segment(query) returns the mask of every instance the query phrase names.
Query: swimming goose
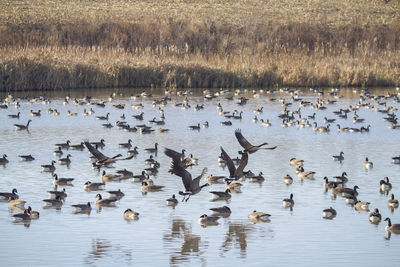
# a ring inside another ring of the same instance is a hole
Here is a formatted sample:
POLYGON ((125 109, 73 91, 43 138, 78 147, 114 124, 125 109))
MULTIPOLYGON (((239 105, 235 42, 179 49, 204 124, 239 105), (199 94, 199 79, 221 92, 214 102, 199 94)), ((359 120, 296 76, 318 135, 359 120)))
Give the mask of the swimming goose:
POLYGON ((222 180, 228 178, 225 176, 216 176, 211 174, 210 176, 209 174, 209 176, 205 178, 205 181, 210 184, 219 183, 223 183, 222 180))
POLYGON ((313 171, 304 171, 304 168, 302 167, 300 167, 300 172, 298 173, 298 177, 303 180, 307 179, 311 180, 315 178, 314 177, 315 172, 313 171))
POLYGON ((322 217, 325 219, 334 219, 332 218, 336 217, 337 213, 336 210, 331 207, 329 209, 325 209, 324 208, 322 217))
POLYGON ((117 190, 111 191, 107 191, 108 194, 109 192, 109 198, 113 198, 120 199, 124 196, 126 195, 119 189, 117 190))
POLYGON ((133 141, 130 139, 129 138, 127 143, 119 143, 119 147, 124 148, 128 148, 128 149, 133 146, 132 145, 131 143, 133 141))
POLYGON ((332 156, 334 161, 340 161, 340 162, 344 160, 344 155, 343 157, 344 153, 344 151, 343 153, 341 150, 340 155, 336 155, 332 156))
POLYGON ((390 198, 387 202, 388 207, 392 209, 397 208, 398 208, 399 204, 399 201, 394 198, 394 194, 391 194, 391 200, 390 198))
POLYGON ((347 174, 346 172, 342 172, 342 175, 340 176, 335 176, 333 177, 335 182, 346 183, 348 182, 347 174))
POLYGON ((290 165, 295 166, 303 166, 304 162, 304 160, 296 158, 291 158, 290 161, 290 165))
POLYGON ((283 199, 282 203, 284 208, 292 208, 294 205, 293 195, 291 192, 290 197, 291 198, 287 198, 283 199))
POLYGON ((25 209, 24 204, 25 206, 26 201, 18 199, 14 197, 10 197, 9 200, 9 205, 10 209, 20 209, 24 210, 25 209))
POLYGON ((97 194, 96 196, 97 200, 95 202, 96 205, 101 206, 110 206, 115 205, 115 202, 119 199, 111 198, 103 199, 101 195, 102 194, 97 194))
POLYGON ((400 164, 400 156, 396 156, 398 157, 392 157, 392 163, 396 164, 400 164))
POLYGON ((70 141, 68 140, 64 143, 59 143, 54 145, 59 147, 59 150, 61 150, 61 148, 68 149, 70 145, 70 141))
POLYGON ((78 115, 77 112, 71 112, 69 109, 67 112, 67 116, 77 116, 78 115))
POLYGON ((198 130, 199 132, 200 128, 200 123, 197 124, 199 125, 192 125, 187 127, 191 130, 198 130))
POLYGON ((221 151, 221 155, 222 157, 226 163, 227 164, 230 175, 229 178, 233 178, 236 180, 243 179, 244 176, 243 171, 246 166, 248 162, 248 153, 246 152, 239 151, 239 152, 242 156, 239 163, 239 166, 236 168, 232 160, 222 147, 220 147, 221 151))
POLYGON ((145 148, 144 150, 149 153, 157 153, 158 149, 158 143, 156 142, 154 146, 154 148, 145 148))
POLYGON ((229 189, 231 192, 238 193, 240 192, 240 187, 241 189, 242 184, 237 181, 232 181, 227 178, 225 180, 226 184, 225 186, 225 190, 229 189))
POLYGON ((260 183, 265 181, 265 178, 263 177, 263 173, 260 171, 258 175, 254 176, 248 177, 250 182, 258 182, 260 183))
POLYGON ((9 114, 8 117, 11 118, 15 118, 19 119, 20 117, 20 112, 16 113, 18 114, 9 114))
POLYGON ((385 228, 386 231, 396 234, 400 234, 400 224, 392 224, 390 218, 387 217, 384 221, 388 221, 388 225, 385 228))
POLYGON ((293 178, 288 174, 281 180, 283 180, 283 184, 284 183, 287 185, 289 185, 293 183, 293 178))
POLYGON ((363 165, 365 169, 369 169, 373 168, 373 163, 368 160, 368 156, 367 158, 366 156, 365 161, 363 164, 363 165))
POLYGON ((335 188, 339 186, 343 186, 343 183, 342 182, 338 182, 328 181, 328 178, 325 176, 323 179, 325 180, 324 184, 324 188, 327 189, 331 188, 335 188))
POLYGON ((58 178, 58 175, 57 174, 53 174, 54 180, 53 179, 53 184, 58 186, 62 185, 66 186, 64 185, 72 185, 72 180, 73 182, 74 178, 58 178))
POLYGON ((231 210, 230 208, 226 206, 221 206, 223 207, 211 208, 209 209, 212 211, 212 215, 215 216, 227 217, 231 214, 231 210))
POLYGON ((105 140, 103 139, 101 139, 100 142, 90 142, 90 144, 96 147, 100 148, 104 148, 105 146, 105 140))
POLYGON ((144 181, 144 180, 149 178, 149 175, 144 171, 142 171, 142 173, 138 175, 133 175, 132 180, 134 182, 140 182, 144 181))
POLYGON ((43 173, 44 172, 54 172, 56 169, 57 168, 53 165, 56 163, 53 159, 51 163, 52 164, 46 165, 41 165, 43 173))
POLYGON ((103 170, 101 180, 103 181, 101 182, 106 182, 119 181, 119 180, 121 176, 122 175, 112 174, 107 174, 105 170, 103 170))
POLYGON ((0 192, 0 196, 2 199, 3 200, 9 200, 10 198, 14 199, 18 199, 19 198, 18 194, 17 189, 13 188, 11 193, 5 192, 0 192))
POLYGON ((32 120, 28 120, 27 124, 25 125, 18 124, 14 124, 14 126, 15 126, 17 130, 28 130, 29 125, 32 120))
POLYGON ((71 145, 68 147, 74 150, 83 150, 84 148, 85 147, 83 142, 79 143, 81 144, 75 145, 71 145))
POLYGON ((345 132, 349 130, 349 129, 350 128, 346 127, 341 128, 339 124, 337 124, 338 130, 338 132, 345 132))
POLYGON ((369 209, 369 206, 370 202, 362 201, 357 201, 354 206, 357 211, 367 211, 368 213, 369 209))
POLYGON ((137 120, 138 120, 142 121, 143 119, 144 112, 142 112, 138 115, 132 115, 132 117, 136 119, 137 120))
POLYGON ((172 197, 167 199, 166 201, 166 205, 173 206, 174 206, 178 204, 178 200, 176 198, 174 193, 172 196, 172 197))
POLYGON ((72 162, 71 161, 69 158, 71 157, 71 154, 69 154, 64 158, 60 158, 59 160, 59 164, 62 165, 68 165, 72 162))
POLYGON ((392 187, 392 185, 389 181, 389 178, 388 177, 384 177, 383 180, 380 180, 380 190, 384 192, 390 191, 392 187))
POLYGON ((265 222, 271 220, 269 219, 271 215, 263 212, 258 212, 255 210, 250 214, 249 213, 248 217, 251 221, 255 223, 258 222, 265 222))
POLYGON ((125 210, 123 215, 124 219, 129 221, 132 220, 138 220, 139 213, 134 211, 130 209, 126 209, 128 210, 125 210))
POLYGON ((96 116, 96 119, 101 120, 107 120, 108 121, 110 113, 107 113, 106 116, 96 116))
POLYGON ((29 215, 31 219, 38 219, 40 214, 38 211, 32 210, 31 205, 30 207, 29 205, 27 210, 29 215))
POLYGON ((27 161, 32 161, 36 159, 31 155, 30 154, 28 155, 20 155, 18 156, 22 159, 20 160, 27 161))
POLYGON ((103 190, 105 185, 105 183, 93 183, 89 181, 87 181, 84 185, 84 189, 88 191, 90 191, 103 190))
POLYGON ((260 119, 261 122, 260 125, 266 127, 270 127, 271 125, 270 121, 269 120, 268 118, 265 122, 263 119, 260 119))
POLYGON ((63 150, 62 152, 61 147, 58 147, 58 149, 54 150, 53 153, 55 156, 59 156, 59 157, 63 155, 63 150))
POLYGON ((65 188, 64 188, 60 191, 54 190, 50 191, 46 191, 50 194, 50 196, 54 195, 54 197, 58 197, 57 196, 61 198, 61 199, 65 199, 67 196, 67 194, 65 188))
POLYGON ((359 189, 359 188, 356 184, 353 189, 349 188, 340 188, 338 191, 339 194, 344 197, 348 197, 352 196, 357 197, 358 195, 357 189, 359 189))
POLYGON ((141 191, 145 193, 148 192, 154 192, 162 190, 165 186, 150 184, 149 183, 144 181, 143 183, 142 181, 141 191))
POLYGON ((10 161, 7 159, 7 155, 6 154, 2 154, 4 155, 0 158, 0 165, 4 165, 8 163, 10 161))
POLYGON ((87 204, 77 204, 71 205, 74 209, 74 213, 86 212, 90 212, 92 208, 90 202, 87 202, 87 204))
POLYGON ((230 189, 226 189, 225 191, 210 191, 209 193, 213 194, 212 195, 212 200, 227 200, 231 198, 230 189))
POLYGON ((24 210, 24 212, 22 213, 14 214, 13 216, 14 222, 25 221, 30 221, 31 219, 30 214, 29 216, 28 210, 24 210))
POLYGON ((116 173, 118 173, 118 174, 123 176, 119 179, 125 179, 132 178, 133 176, 133 172, 129 171, 125 169, 121 170, 117 170, 116 173))
POLYGON ((331 123, 333 123, 337 120, 335 119, 329 119, 326 117, 324 117, 324 123, 326 124, 331 123))
POLYGON ((374 224, 378 224, 381 221, 382 217, 377 208, 375 208, 374 211, 369 214, 369 218, 368 216, 370 222, 374 224))
POLYGON ((36 116, 37 117, 41 116, 41 110, 36 111, 36 112, 32 110, 30 110, 30 115, 32 116, 36 116))
POLYGON ((240 129, 238 129, 235 131, 235 135, 240 145, 245 149, 244 152, 248 152, 250 154, 254 153, 259 150, 261 149, 268 150, 272 150, 276 148, 278 146, 267 148, 263 148, 262 146, 269 144, 267 143, 262 143, 261 145, 255 146, 250 143, 246 140, 242 134, 240 129))
POLYGON ((62 199, 59 197, 54 198, 56 199, 46 199, 42 200, 45 202, 45 207, 59 207, 63 205, 62 199))
POLYGON ((136 145, 133 150, 128 150, 127 153, 128 156, 135 156, 139 154, 138 150, 137 152, 138 147, 136 145))
POLYGON ((200 225, 217 225, 218 223, 217 221, 221 218, 217 216, 209 216, 205 214, 204 214, 202 215, 201 215, 198 221, 200 225))

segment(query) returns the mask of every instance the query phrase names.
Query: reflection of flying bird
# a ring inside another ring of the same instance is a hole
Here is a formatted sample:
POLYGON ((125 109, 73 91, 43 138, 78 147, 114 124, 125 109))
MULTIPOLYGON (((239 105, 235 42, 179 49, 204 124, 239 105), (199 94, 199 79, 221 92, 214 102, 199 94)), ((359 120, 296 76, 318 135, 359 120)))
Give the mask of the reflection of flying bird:
POLYGON ((128 160, 133 158, 133 156, 130 156, 126 158, 122 159, 118 159, 118 157, 120 157, 123 155, 119 154, 111 158, 103 154, 98 150, 91 145, 88 141, 85 141, 84 143, 93 156, 95 156, 97 160, 97 163, 104 164, 102 165, 107 165, 115 162, 119 160, 128 160))
POLYGON ((248 156, 247 152, 243 152, 239 151, 239 152, 242 156, 239 162, 239 164, 237 168, 235 166, 232 160, 222 147, 220 147, 221 149, 221 155, 223 159, 226 163, 227 164, 230 175, 230 178, 234 178, 237 180, 241 178, 244 174, 243 175, 243 171, 246 166, 248 162, 248 156))
POLYGON ((268 150, 274 150, 277 146, 266 148, 268 147, 261 147, 269 144, 265 142, 257 146, 255 146, 248 142, 247 140, 242 134, 240 129, 238 129, 235 131, 235 135, 240 145, 245 149, 244 152, 249 152, 247 153, 251 154, 261 149, 268 150))

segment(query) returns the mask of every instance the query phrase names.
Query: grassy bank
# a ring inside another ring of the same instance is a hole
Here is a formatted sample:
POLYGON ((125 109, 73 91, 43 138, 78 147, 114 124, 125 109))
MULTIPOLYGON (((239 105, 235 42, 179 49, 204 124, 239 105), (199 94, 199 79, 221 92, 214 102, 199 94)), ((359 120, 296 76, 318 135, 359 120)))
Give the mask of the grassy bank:
POLYGON ((387 86, 400 84, 400 12, 400 1, 322 1, 312 0, 302 4, 298 1, 201 1, 197 0, 187 1, 103 1, 31 1, 1 1, 0 22, 0 85, 2 90, 55 89, 102 87, 146 87, 150 86, 203 87, 264 87, 277 85, 288 86, 387 86))

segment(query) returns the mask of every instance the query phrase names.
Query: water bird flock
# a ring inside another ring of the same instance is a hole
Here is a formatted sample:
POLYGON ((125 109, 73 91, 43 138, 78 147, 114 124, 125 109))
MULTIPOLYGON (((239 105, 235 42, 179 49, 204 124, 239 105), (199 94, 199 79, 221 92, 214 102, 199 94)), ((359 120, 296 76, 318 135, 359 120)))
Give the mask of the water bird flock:
MULTIPOLYGON (((232 130, 229 126, 226 131, 232 131, 240 147, 238 164, 228 154, 221 145, 220 165, 229 167, 227 175, 216 176, 211 175, 206 178, 207 183, 200 183, 208 170, 205 166, 195 179, 187 169, 193 166, 201 165, 201 159, 194 158, 192 154, 186 158, 184 149, 179 153, 167 144, 154 143, 154 147, 142 148, 143 152, 152 154, 145 164, 150 166, 136 175, 126 169, 120 170, 115 174, 107 173, 104 169, 100 177, 101 182, 87 182, 82 186, 85 191, 104 190, 109 183, 126 179, 142 183, 141 190, 144 193, 166 190, 166 186, 154 184, 150 176, 156 176, 160 165, 153 156, 158 157, 159 146, 163 147, 163 153, 171 159, 170 173, 181 178, 184 190, 178 192, 186 203, 193 195, 199 195, 203 188, 225 180, 226 184, 225 191, 209 191, 215 200, 227 200, 235 197, 233 192, 238 190, 247 179, 261 183, 268 181, 261 172, 257 175, 245 170, 251 158, 264 153, 271 153, 280 146, 264 147, 269 144, 265 142, 255 145, 244 137, 241 129, 232 130)), ((360 101, 357 105, 332 112, 337 118, 322 117, 324 125, 318 125, 317 118, 321 119, 320 111, 327 110, 327 106, 335 104, 337 100, 322 97, 318 97, 315 102, 302 100, 300 90, 281 89, 281 93, 289 94, 291 99, 280 99, 284 110, 277 117, 282 120, 282 127, 310 128, 319 133, 328 134, 333 131, 329 124, 343 123, 353 114, 353 125, 342 127, 337 124, 339 134, 354 133, 364 134, 373 130, 373 125, 354 127, 354 124, 366 123, 366 118, 360 118, 357 112, 362 107, 385 115, 384 120, 389 123, 388 129, 399 129, 396 113, 397 107, 386 105, 386 101, 391 100, 395 103, 399 102, 399 94, 373 95, 366 90, 359 94, 360 101), (307 107, 316 111, 305 117, 301 115, 307 107), (291 110, 287 107, 299 103, 298 109, 291 110), (373 107, 373 102, 382 108, 373 107)), ((46 114, 32 110, 27 114, 21 111, 16 114, 7 114, 9 119, 24 119, 27 124, 13 124, 18 131, 28 131, 36 130, 34 121, 48 115, 75 117, 90 117, 93 113, 102 114, 100 110, 95 111, 92 107, 99 109, 109 106, 118 109, 126 109, 126 105, 121 103, 113 104, 87 96, 81 99, 65 98, 65 104, 72 108, 62 115, 58 110, 49 108, 46 114), (89 112, 85 109, 82 114, 72 110, 73 106, 91 105, 89 112), (27 120, 28 116, 33 117, 27 120)), ((78 144, 72 144, 69 139, 55 145, 54 155, 60 157, 68 150, 84 151, 86 147, 94 159, 93 168, 98 169, 107 168, 121 161, 133 160, 139 153, 139 145, 134 138, 118 144, 119 148, 128 150, 127 156, 123 158, 122 152, 112 156, 107 156, 100 151, 107 143, 103 138, 99 141, 80 140, 78 144)), ((147 113, 123 115, 118 117, 123 121, 111 122, 114 114, 110 112, 94 117, 100 121, 107 121, 107 124, 98 124, 107 127, 116 127, 129 132, 141 134, 160 134, 170 132, 168 128, 153 128, 169 123, 162 109, 172 101, 168 95, 158 100, 154 100, 152 104, 162 114, 159 120, 152 115, 147 124, 130 125, 124 120, 129 117, 142 122, 147 113)), ((224 127, 233 125, 233 121, 247 120, 245 106, 251 99, 245 97, 242 91, 221 90, 214 93, 207 92, 204 97, 205 101, 225 97, 226 102, 237 98, 236 104, 243 109, 230 112, 224 109, 221 103, 217 104, 218 114, 224 117, 220 123, 224 127)), ((348 180, 347 173, 343 171, 342 175, 333 177, 334 181, 330 181, 325 176, 323 185, 326 191, 331 190, 334 197, 339 196, 346 198, 346 203, 350 203, 357 211, 369 211, 370 202, 357 200, 359 186, 345 187, 348 180)), ((84 204, 71 204, 77 213, 81 212, 90 213, 92 208, 91 201, 99 207, 114 206, 121 203, 124 196, 130 193, 120 190, 108 190, 109 198, 104 198, 100 193, 96 195, 97 200, 90 199, 84 204)), ((33 211, 31 207, 24 209, 25 201, 19 199, 16 188, 9 192, 1 192, 0 196, 13 207, 23 209, 22 213, 11 215, 15 221, 28 221, 39 218, 39 212, 33 211)), ((74 178, 59 178, 55 171, 58 170, 55 164, 73 166, 73 156, 67 153, 67 156, 58 160, 40 159, 51 164, 41 164, 42 171, 52 173, 54 186, 71 186, 74 182, 74 178)), ((210 208, 212 215, 202 214, 198 222, 203 225, 217 225, 220 217, 229 216, 232 211, 228 206, 210 208)), ((302 180, 318 179, 317 172, 303 169, 307 161, 290 156, 288 151, 289 164, 298 168, 297 175, 302 180)), ((60 191, 56 189, 48 191, 51 197, 43 200, 45 207, 54 207, 61 209, 67 196, 65 188, 60 191)), ((31 99, 16 99, 10 95, 0 101, 2 105, 7 105, 6 111, 10 103, 19 101, 15 108, 41 101, 47 105, 52 103, 44 96, 31 99)), ((256 211, 249 207, 249 219, 254 223, 270 221, 273 216, 263 211, 256 211)), ((180 91, 175 94, 183 98, 182 102, 171 104, 173 106, 188 110, 191 106, 190 92, 180 91)), ((187 130, 204 131, 217 126, 207 121, 185 126, 187 130)), ((382 216, 376 207, 367 217, 371 223, 380 223, 382 216)), ((341 214, 331 207, 322 211, 322 218, 332 219, 341 214)), ((378 185, 382 192, 388 193, 393 187, 386 176, 378 185)), ((129 208, 122 215, 127 220, 135 220, 139 218, 139 213, 129 208)), ((255 116, 253 122, 265 127, 274 127, 268 118, 259 119, 255 116)), ((390 218, 385 218, 388 223, 387 232, 400 233, 398 224, 392 224, 390 218)), ((293 193, 289 197, 282 200, 283 207, 294 209, 293 193)), ((387 205, 392 211, 398 207, 398 202, 392 193, 387 205)), ((365 161, 360 163, 368 172, 375 166, 366 156, 365 161)), ((174 194, 164 202, 170 206, 176 206, 179 202, 174 194)), ((342 163, 345 159, 345 152, 341 151, 338 155, 332 155, 333 160, 342 163)), ((21 161, 37 161, 36 155, 19 155, 21 161)), ((6 167, 12 160, 5 153, 0 159, 0 164, 6 167)), ((282 178, 287 187, 293 183, 293 178, 288 174, 282 178)), ((131 103, 132 109, 144 109, 143 103, 131 103)), ((259 116, 265 114, 262 106, 252 110, 259 116)), ((194 111, 199 112, 209 106, 196 104, 194 111)), ((147 93, 130 99, 150 98, 154 96, 147 93)), ((396 156, 392 158, 392 164, 400 164, 400 157, 396 156)), ((339 99, 336 89, 329 96, 339 99)), ((319 96, 324 96, 317 88, 314 92, 319 96)), ((268 94, 275 94, 275 90, 268 90, 268 94)), ((254 97, 258 96, 261 92, 253 92, 254 97)), ((113 96, 109 101, 117 101, 113 96)), ((270 102, 277 101, 273 97, 270 102)), ((302 196, 297 196, 300 202, 302 196)), ((332 204, 327 202, 327 207, 332 204)))

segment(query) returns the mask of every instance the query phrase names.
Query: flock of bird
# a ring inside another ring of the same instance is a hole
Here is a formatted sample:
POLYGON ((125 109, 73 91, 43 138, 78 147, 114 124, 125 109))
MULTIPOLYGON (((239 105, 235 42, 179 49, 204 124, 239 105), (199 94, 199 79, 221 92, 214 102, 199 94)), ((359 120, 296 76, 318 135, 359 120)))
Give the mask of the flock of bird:
MULTIPOLYGON (((126 158, 121 154, 106 156, 100 151, 105 145, 105 140, 101 139, 98 143, 85 140, 78 144, 73 144, 68 140, 64 143, 57 143, 53 154, 58 157, 58 161, 52 160, 50 164, 41 165, 43 172, 49 172, 53 175, 55 190, 48 191, 51 197, 43 200, 45 207, 61 208, 67 195, 65 188, 57 191, 57 187, 72 185, 74 179, 58 177, 55 164, 71 165, 71 154, 62 157, 67 150, 90 151, 93 169, 101 170, 101 182, 87 181, 82 188, 87 191, 103 191, 107 183, 129 179, 135 182, 140 182, 142 193, 161 191, 165 186, 155 184, 150 176, 157 174, 160 164, 155 158, 159 149, 157 141, 153 147, 143 149, 151 156, 144 163, 150 166, 137 175, 126 169, 118 170, 115 174, 107 173, 104 169, 120 161, 131 160, 140 152, 131 139, 118 145, 123 149, 128 149, 126 158)), ((237 158, 231 158, 221 145, 218 163, 228 168, 229 176, 207 176, 204 183, 200 183, 208 168, 203 168, 202 172, 194 178, 187 168, 198 165, 198 159, 192 156, 186 157, 184 148, 180 153, 171 148, 164 147, 163 153, 171 159, 170 173, 181 178, 184 190, 177 192, 183 197, 182 201, 187 202, 192 196, 197 194, 205 187, 215 183, 226 182, 225 191, 210 191, 214 200, 225 200, 232 197, 232 192, 240 192, 241 183, 248 179, 252 182, 261 182, 265 180, 261 172, 257 175, 246 169, 250 155, 263 150, 274 150, 278 146, 266 147, 268 143, 253 145, 243 135, 239 128, 233 132, 242 149, 237 158)), ((281 91, 290 94, 290 99, 279 99, 284 109, 278 116, 282 121, 281 127, 311 128, 316 132, 327 133, 331 131, 330 125, 337 122, 338 132, 369 132, 371 126, 363 127, 341 127, 337 120, 346 120, 352 111, 353 124, 363 123, 365 119, 358 116, 357 111, 362 107, 385 115, 384 120, 389 122, 389 129, 400 129, 395 112, 398 110, 386 103, 390 99, 396 103, 400 101, 398 94, 374 95, 365 90, 360 95, 360 100, 357 105, 332 112, 337 118, 324 118, 325 125, 319 127, 315 120, 317 112, 302 118, 302 108, 308 107, 317 111, 326 109, 326 105, 333 105, 338 100, 322 99, 326 92, 317 90, 316 93, 320 96, 315 103, 301 99, 300 91, 284 89, 281 91), (297 109, 289 110, 296 102, 300 105, 297 109), (379 107, 374 107, 373 102, 379 107)), ((156 129, 152 126, 164 126, 166 120, 163 109, 171 100, 171 91, 166 90, 167 96, 152 102, 154 108, 158 106, 159 119, 153 118, 149 123, 132 126, 127 123, 125 114, 120 115, 120 120, 113 125, 109 121, 110 112, 103 116, 96 116, 96 120, 108 122, 101 125, 106 128, 117 127, 129 132, 138 132, 142 134, 161 133, 167 132, 171 129, 163 128, 156 129)), ((325 176, 323 186, 326 191, 331 190, 334 197, 341 196, 358 211, 369 211, 369 202, 357 200, 359 186, 351 188, 345 187, 348 180, 346 171, 340 176, 335 176, 332 182, 325 176)), ((25 208, 26 201, 19 199, 18 191, 14 188, 11 192, 0 192, 0 198, 9 203, 10 209, 24 211, 12 215, 14 220, 26 222, 39 218, 39 212, 34 210, 29 206, 25 208)), ((199 223, 204 226, 218 224, 218 219, 231 215, 231 210, 227 205, 211 209, 211 215, 204 214, 200 216, 199 223)), ((228 100, 234 100, 234 95, 237 95, 237 106, 243 106, 249 101, 239 89, 234 94, 226 89, 212 94, 208 89, 204 94, 204 99, 209 100, 224 96, 228 100)), ((105 198, 98 192, 94 204, 100 207, 115 206, 115 203, 123 198, 125 194, 120 190, 108 191, 109 197, 105 198)), ((10 95, 0 103, 0 109, 6 109, 13 104, 18 109, 23 101, 28 105, 39 100, 48 105, 52 101, 44 96, 32 99, 17 99, 10 95)), ((314 179, 315 171, 304 171, 304 160, 297 158, 291 158, 289 164, 296 167, 295 172, 301 180, 314 179)), ((97 101, 88 96, 81 99, 65 98, 64 104, 68 106, 72 103, 77 106, 86 105, 105 107, 107 100, 97 101)), ((218 103, 219 114, 224 117, 221 126, 232 126, 232 120, 241 120, 243 112, 236 110, 232 112, 225 111, 222 105, 218 103)), ((247 217, 254 223, 270 221, 271 214, 254 210, 247 217)), ((90 201, 72 205, 76 213, 90 213, 92 206, 90 201)), ((191 108, 188 90, 175 93, 184 97, 184 102, 171 104, 184 109, 191 108)), ((368 216, 369 221, 374 224, 380 223, 382 216, 376 207, 368 216)), ((386 194, 393 188, 387 176, 386 177, 380 181, 380 190, 386 194)), ((127 220, 137 220, 140 213, 131 209, 126 209, 122 216, 127 220)), ((392 224, 388 216, 386 230, 390 233, 400 234, 400 224, 392 224)), ((337 215, 337 211, 331 207, 322 211, 322 218, 332 219, 337 215)), ((282 200, 283 207, 293 209, 295 204, 293 193, 289 197, 282 200)), ((13 124, 18 131, 29 131, 29 125, 35 121, 30 118, 26 124, 13 124)), ((199 131, 203 128, 207 128, 211 125, 207 122, 188 126, 189 130, 199 131)), ((400 205, 392 193, 386 205, 393 210, 400 205)), ((259 124, 258 115, 263 114, 263 106, 254 110, 255 115, 252 121, 259 124)), ((167 205, 176 206, 179 202, 175 195, 165 201, 167 205)), ((96 112, 91 106, 82 112, 81 116, 90 116, 96 112)), ((35 161, 34 155, 18 155, 22 161, 35 161)), ((344 162, 344 151, 332 157, 334 161, 344 162)), ((282 180, 284 184, 289 185, 294 181, 288 173, 282 180)), ((131 96, 132 101, 142 97, 151 98, 151 94, 144 92, 138 96, 131 96)), ((260 126, 268 127, 272 125, 269 119, 260 119, 260 126)), ((373 169, 373 163, 366 158, 363 165, 365 169, 373 169)), ((5 166, 10 162, 5 153, 0 159, 0 164, 5 166)), ((57 109, 48 108, 46 113, 56 116, 61 115, 57 109)), ((333 90, 328 94, 335 99, 340 99, 339 90, 333 90)), ((30 110, 29 116, 42 117, 41 111, 30 110)), ((138 121, 144 121, 143 112, 131 116, 138 121)), ((16 114, 8 114, 9 119, 20 119, 21 111, 16 114)), ((121 110, 125 109, 125 104, 113 104, 114 108, 121 110)), ((133 109, 143 109, 143 103, 131 105, 133 109)), ((400 164, 400 155, 393 158, 393 164, 400 164)), ((257 97, 266 91, 253 91, 253 97, 257 97)), ((78 112, 67 111, 67 116, 78 116, 78 112)), ((197 104, 193 110, 201 110, 205 106, 197 104)), ((111 94, 109 101, 113 101, 117 94, 111 94)), ((278 100, 270 97, 271 102, 278 100)), ((273 89, 267 92, 273 94, 273 89)))

